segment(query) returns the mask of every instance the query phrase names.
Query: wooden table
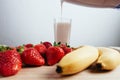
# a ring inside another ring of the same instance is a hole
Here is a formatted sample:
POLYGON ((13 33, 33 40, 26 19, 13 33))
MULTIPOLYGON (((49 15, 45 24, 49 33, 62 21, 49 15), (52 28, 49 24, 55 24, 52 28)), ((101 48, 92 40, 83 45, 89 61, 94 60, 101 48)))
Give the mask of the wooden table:
POLYGON ((6 77, 0 77, 0 80, 119 80, 120 78, 120 67, 119 67, 112 71, 104 72, 92 72, 92 71, 88 69, 78 73, 74 75, 68 76, 62 76, 58 74, 55 72, 56 67, 55 65, 53 66, 45 66, 30 68, 24 68, 15 75, 14 76, 6 77))
POLYGON ((56 65, 52 66, 48 66, 34 67, 24 68, 19 71, 16 75, 8 77, 4 77, 0 76, 0 80, 119 80, 120 78, 120 66, 115 69, 111 71, 103 72, 93 72, 89 69, 87 69, 74 75, 68 76, 62 76, 58 74, 55 72, 56 68, 56 65))

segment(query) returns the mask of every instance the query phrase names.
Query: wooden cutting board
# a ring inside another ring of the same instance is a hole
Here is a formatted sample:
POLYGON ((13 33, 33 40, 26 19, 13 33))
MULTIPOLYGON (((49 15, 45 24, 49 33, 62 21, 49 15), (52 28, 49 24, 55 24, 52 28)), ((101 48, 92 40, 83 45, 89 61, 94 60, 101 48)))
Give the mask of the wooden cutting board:
POLYGON ((114 70, 113 71, 101 72, 93 72, 89 69, 83 71, 73 75, 69 76, 62 76, 58 74, 55 72, 56 66, 56 65, 52 66, 44 66, 38 67, 24 68, 17 73, 16 75, 8 77, 0 77, 0 80, 116 80, 120 79, 120 67, 118 67, 114 70))
MULTIPOLYGON (((22 68, 16 75, 8 77, 4 77, 0 76, 0 80, 119 80, 120 78, 120 66, 115 69, 111 71, 103 72, 94 72, 89 69, 87 69, 78 73, 74 75, 68 76, 62 76, 58 74, 55 72, 56 68, 56 65, 52 66, 46 66, 36 67, 22 68)), ((116 47, 114 48, 120 51, 120 48, 118 47, 116 47)))

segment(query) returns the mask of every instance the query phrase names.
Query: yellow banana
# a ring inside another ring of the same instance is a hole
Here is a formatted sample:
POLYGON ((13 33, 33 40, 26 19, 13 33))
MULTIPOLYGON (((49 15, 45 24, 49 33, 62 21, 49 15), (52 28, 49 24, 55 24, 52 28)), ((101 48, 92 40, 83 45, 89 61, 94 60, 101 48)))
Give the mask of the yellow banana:
POLYGON ((101 70, 112 70, 116 68, 120 63, 120 53, 117 51, 113 49, 104 47, 100 47, 98 48, 99 52, 99 56, 100 55, 96 63, 96 66, 101 70))
POLYGON ((91 65, 92 63, 96 61, 99 55, 98 50, 97 48, 90 46, 83 46, 71 52, 63 57, 60 61, 57 66, 56 72, 62 75, 69 75, 77 73, 85 69, 91 65))

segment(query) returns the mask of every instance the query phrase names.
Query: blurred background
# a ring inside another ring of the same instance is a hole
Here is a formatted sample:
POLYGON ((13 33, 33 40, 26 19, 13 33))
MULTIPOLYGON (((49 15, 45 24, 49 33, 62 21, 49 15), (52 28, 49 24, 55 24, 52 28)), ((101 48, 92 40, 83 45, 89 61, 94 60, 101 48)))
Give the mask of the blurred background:
MULTIPOLYGON (((4 44, 12 46, 15 46, 27 43, 31 43, 35 44, 40 42, 41 41, 47 41, 54 42, 54 32, 53 28, 54 24, 54 18, 57 18, 61 16, 61 11, 60 0, 0 0, 0 44, 4 44)), ((63 17, 70 18, 72 19, 72 24, 71 35, 70 44, 73 46, 85 45, 104 46, 120 46, 120 11, 119 9, 101 8, 95 8, 80 6, 67 3, 64 3, 63 8, 63 17)))

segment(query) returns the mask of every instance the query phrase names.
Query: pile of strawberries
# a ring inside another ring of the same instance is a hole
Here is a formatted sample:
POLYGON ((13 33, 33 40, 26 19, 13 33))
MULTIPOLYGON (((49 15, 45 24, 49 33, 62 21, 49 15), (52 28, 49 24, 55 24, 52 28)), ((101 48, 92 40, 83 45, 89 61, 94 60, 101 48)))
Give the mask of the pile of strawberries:
POLYGON ((36 66, 34 67, 39 66, 46 65, 50 66, 55 64, 59 62, 63 56, 72 51, 72 47, 71 49, 70 46, 66 44, 61 44, 60 42, 58 43, 54 42, 54 44, 50 44, 52 43, 45 41, 47 42, 42 42, 38 44, 32 45, 34 44, 25 44, 21 46, 13 47, 5 46, 1 45, 0 48, 0 75, 3 76, 9 76, 14 75, 22 69, 22 67, 27 66, 36 66))

